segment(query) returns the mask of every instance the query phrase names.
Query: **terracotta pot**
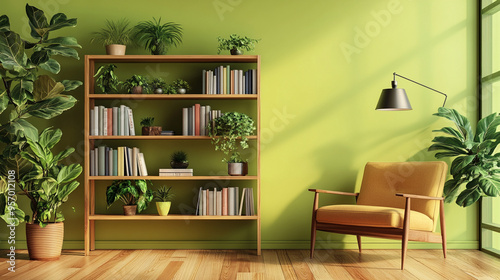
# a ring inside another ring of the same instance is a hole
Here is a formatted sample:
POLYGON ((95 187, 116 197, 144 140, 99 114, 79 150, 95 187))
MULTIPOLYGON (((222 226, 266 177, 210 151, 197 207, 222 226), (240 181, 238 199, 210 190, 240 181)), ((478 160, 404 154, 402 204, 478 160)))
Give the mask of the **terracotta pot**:
POLYGON ((167 216, 169 212, 171 205, 171 201, 166 201, 168 202, 156 202, 157 210, 159 215, 162 216, 167 216))
POLYGON ((149 127, 142 127, 142 135, 161 135, 162 127, 160 126, 153 126, 149 127))
POLYGON ((133 87, 130 91, 131 94, 142 94, 143 92, 143 87, 141 86, 137 86, 133 87))
POLYGON ((188 167, 189 166, 189 162, 176 162, 172 161, 171 160, 170 165, 173 169, 184 169, 188 167))
POLYGON ((34 224, 26 223, 26 234, 27 244, 30 260, 36 260, 47 261, 58 260, 60 257, 63 243, 64 233, 64 222, 59 222, 57 223, 50 223, 44 228, 40 227, 39 224, 34 224))
POLYGON ((136 215, 137 209, 137 205, 124 205, 123 207, 124 215, 129 216, 131 216, 136 215))
POLYGON ((242 163, 228 163, 228 174, 232 176, 244 176, 248 174, 248 163, 246 162, 242 163))
POLYGON ((107 45, 106 47, 106 51, 107 55, 125 55, 126 49, 126 45, 113 44, 111 45, 107 45))

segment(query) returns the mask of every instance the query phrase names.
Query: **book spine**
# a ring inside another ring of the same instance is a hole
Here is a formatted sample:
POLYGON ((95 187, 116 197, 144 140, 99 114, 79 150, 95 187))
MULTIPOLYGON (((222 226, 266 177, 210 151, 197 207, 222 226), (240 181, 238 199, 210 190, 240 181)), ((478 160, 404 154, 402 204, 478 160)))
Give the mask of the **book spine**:
POLYGON ((190 107, 188 109, 188 134, 189 136, 194 135, 193 132, 192 120, 193 116, 193 109, 194 108, 190 107))
POLYGON ((112 132, 113 123, 112 121, 113 117, 112 112, 112 108, 107 108, 107 135, 113 135, 112 132))
POLYGON ((94 150, 90 150, 90 176, 95 176, 95 167, 94 160, 95 162, 94 156, 95 158, 95 152, 94 150))
POLYGON ((200 104, 195 104, 195 115, 194 119, 195 123, 195 134, 193 135, 199 136, 200 134, 200 104))
POLYGON ((222 76, 222 94, 227 94, 227 68, 225 67, 223 67, 222 76))
POLYGON ((202 191, 202 187, 199 188, 197 203, 196 206, 195 215, 200 215, 200 210, 199 212, 200 208, 201 198, 202 191))
POLYGON ((252 69, 252 94, 257 94, 257 74, 256 69, 252 69))
POLYGON ((93 135, 97 136, 98 134, 99 136, 99 124, 98 126, 99 118, 99 108, 98 106, 94 106, 94 120, 93 118, 94 123, 93 127, 94 131, 93 135))
POLYGON ((113 123, 112 131, 112 135, 119 135, 118 132, 118 109, 117 107, 113 107, 112 110, 112 125, 113 123))
POLYGON ((202 70, 202 94, 206 94, 206 70, 202 70))
POLYGON ((132 152, 132 176, 138 176, 138 157, 139 149, 137 147, 133 147, 132 152))
POLYGON ((141 177, 142 176, 148 176, 147 168, 144 155, 143 153, 139 153, 138 156, 138 160, 142 173, 141 177))
POLYGON ((113 161, 113 168, 112 175, 114 176, 118 176, 118 153, 117 149, 114 149, 113 152, 113 157, 112 155, 113 161))
POLYGON ((124 105, 120 105, 119 119, 120 125, 120 136, 125 136, 125 107, 124 105))
POLYGON ((129 135, 131 136, 135 136, 135 128, 133 115, 133 111, 129 108, 127 108, 129 115, 128 113, 129 119, 128 118, 129 122, 129 129, 130 127, 129 135))
POLYGON ((235 203, 234 207, 234 211, 235 215, 238 215, 239 203, 239 198, 238 200, 239 194, 239 187, 233 187, 235 188, 234 195, 234 202, 235 200, 234 205, 235 203))
POLYGON ((210 190, 208 192, 208 198, 209 204, 208 213, 209 211, 208 215, 213 216, 214 214, 214 202, 213 204, 214 198, 214 191, 210 190))
POLYGON ((228 215, 230 216, 234 216, 235 214, 235 198, 234 194, 235 192, 235 188, 233 187, 229 187, 228 190, 228 215))
POLYGON ((104 135, 103 128, 103 106, 98 106, 99 110, 98 111, 98 134, 96 134, 101 136, 104 135))
POLYGON ((129 176, 133 176, 133 169, 132 154, 132 148, 126 147, 128 162, 128 172, 129 176))
POLYGON ((223 216, 227 216, 228 214, 228 188, 223 188, 222 191, 222 214, 223 216))
POLYGON ((199 120, 200 126, 200 134, 201 136, 205 136, 206 134, 206 119, 205 121, 206 115, 206 106, 200 106, 200 122, 199 120))
POLYGON ((227 72, 226 70, 225 77, 226 81, 225 86, 226 94, 230 94, 231 75, 231 69, 230 65, 228 65, 226 66, 227 72))
POLYGON ((217 203, 217 211, 216 215, 219 216, 223 215, 222 214, 222 191, 217 191, 217 195, 216 199, 217 203))
POLYGON ((99 146, 98 149, 98 176, 105 176, 105 146, 99 146))
POLYGON ((113 176, 113 150, 111 147, 108 152, 108 176, 113 176))
POLYGON ((188 126, 189 116, 188 118, 189 109, 187 108, 183 108, 182 111, 182 122, 183 120, 182 127, 182 135, 185 136, 189 135, 188 132, 188 126))
POLYGON ((102 135, 106 136, 108 135, 107 131, 108 127, 108 121, 107 112, 107 108, 103 108, 102 111, 103 109, 102 121, 103 119, 103 133, 102 135))

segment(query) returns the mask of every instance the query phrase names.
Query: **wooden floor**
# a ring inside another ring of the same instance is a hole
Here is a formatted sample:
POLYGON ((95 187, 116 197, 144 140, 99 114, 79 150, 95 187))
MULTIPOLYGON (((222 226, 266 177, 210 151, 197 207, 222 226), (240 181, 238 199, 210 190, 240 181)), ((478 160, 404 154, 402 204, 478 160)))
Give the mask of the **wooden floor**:
POLYGON ((256 256, 254 251, 236 250, 103 250, 93 251, 90 256, 84 257, 82 251, 65 250, 59 261, 50 262, 30 261, 25 250, 17 250, 15 272, 9 272, 6 257, 7 251, 3 250, 0 256, 0 278, 5 279, 97 279, 219 279, 385 279, 500 279, 500 259, 491 256, 476 250, 449 250, 447 260, 443 258, 440 250, 409 250, 404 272, 400 270, 400 250, 364 250, 361 255, 355 250, 315 250, 315 259, 309 259, 307 250, 262 250, 262 256, 256 256))

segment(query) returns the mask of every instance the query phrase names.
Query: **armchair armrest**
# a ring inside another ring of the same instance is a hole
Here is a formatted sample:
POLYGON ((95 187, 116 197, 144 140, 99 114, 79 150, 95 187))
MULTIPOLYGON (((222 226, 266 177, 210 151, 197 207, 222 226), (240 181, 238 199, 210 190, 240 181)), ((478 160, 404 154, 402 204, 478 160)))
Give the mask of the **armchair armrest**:
POLYGON ((396 196, 401 196, 407 198, 421 199, 432 200, 444 200, 444 197, 437 197, 427 196, 411 194, 400 193, 396 193, 396 196))
POLYGON ((345 192, 333 191, 317 189, 310 189, 308 190, 317 193, 335 194, 340 195, 357 196, 360 194, 358 193, 351 193, 345 192))

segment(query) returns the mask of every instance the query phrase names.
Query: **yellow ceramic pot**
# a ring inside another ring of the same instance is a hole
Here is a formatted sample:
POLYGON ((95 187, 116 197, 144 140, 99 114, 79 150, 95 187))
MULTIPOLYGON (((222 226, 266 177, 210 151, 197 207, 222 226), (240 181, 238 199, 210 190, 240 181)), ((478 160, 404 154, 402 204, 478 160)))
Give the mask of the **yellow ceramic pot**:
POLYGON ((164 216, 168 215, 171 206, 171 202, 169 201, 165 202, 156 202, 157 209, 158 213, 160 216, 164 216))

